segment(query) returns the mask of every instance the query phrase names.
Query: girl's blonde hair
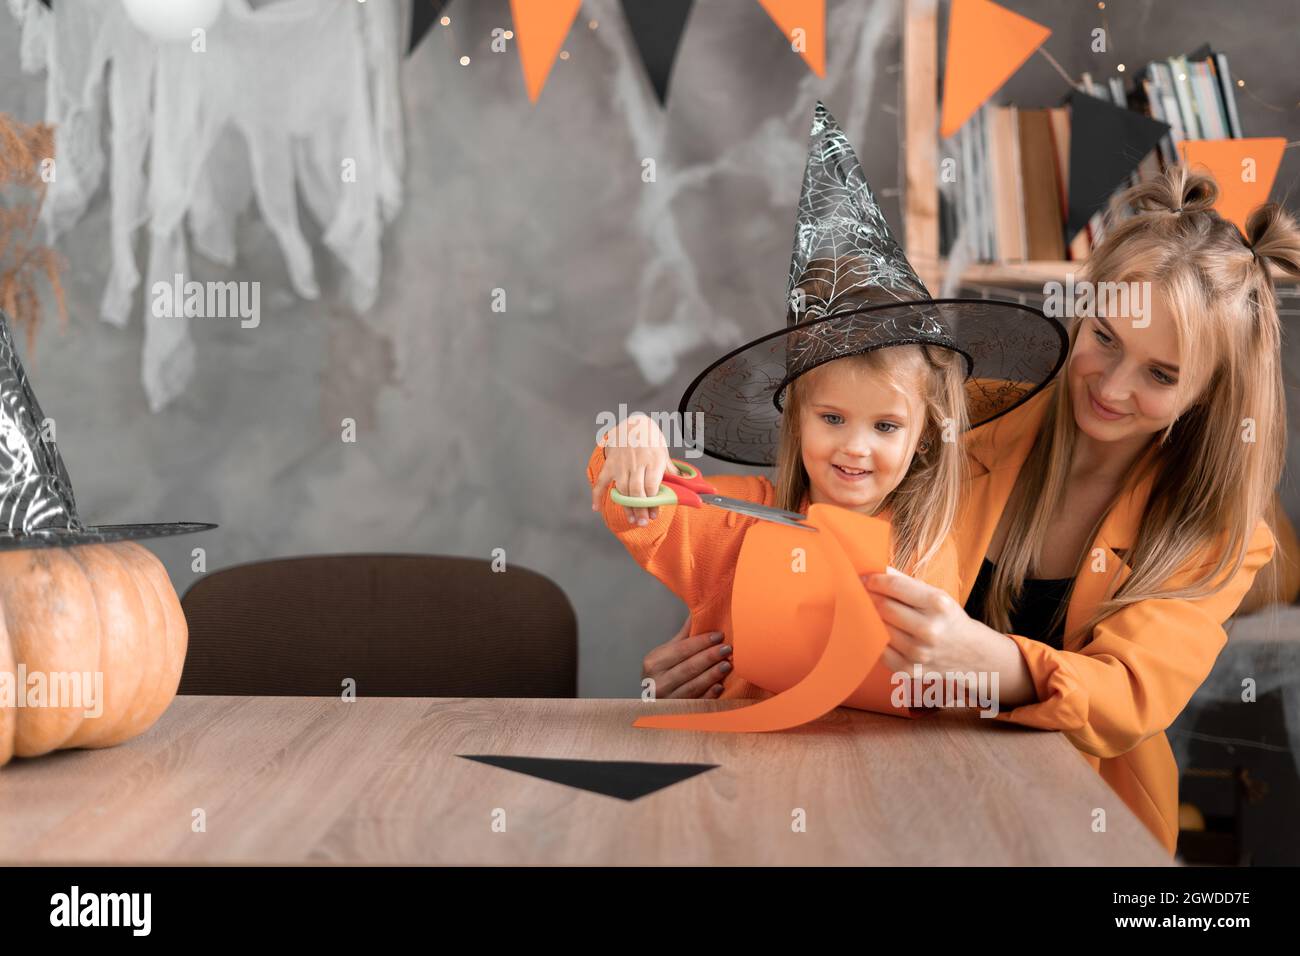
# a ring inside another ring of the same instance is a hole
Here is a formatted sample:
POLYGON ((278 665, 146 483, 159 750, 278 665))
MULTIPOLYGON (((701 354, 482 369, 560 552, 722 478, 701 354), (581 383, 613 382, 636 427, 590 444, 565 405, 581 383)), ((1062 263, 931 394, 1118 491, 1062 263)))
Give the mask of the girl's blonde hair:
MULTIPOLYGON (((918 448, 900 484, 883 499, 876 512, 890 515, 893 550, 891 563, 909 574, 918 574, 937 553, 947 537, 956 515, 964 472, 964 459, 958 439, 967 426, 967 404, 964 382, 966 366, 962 355, 939 346, 912 344, 885 347, 833 360, 853 363, 868 373, 882 375, 900 390, 919 399, 924 413, 918 448)), ((776 507, 798 511, 811 485, 801 457, 800 420, 809 390, 809 372, 790 383, 785 394, 776 468, 776 507)))
MULTIPOLYGON (((1213 179, 1178 165, 1127 191, 1123 199, 1139 211, 1132 218, 1113 224, 1082 270, 1087 282, 1151 282, 1175 324, 1181 348, 1179 389, 1193 382, 1207 382, 1183 413, 1153 440, 1155 454, 1139 456, 1125 481, 1137 481, 1154 471, 1151 494, 1131 552, 1123 556, 1132 573, 1072 636, 1086 637, 1101 620, 1125 606, 1149 599, 1195 599, 1219 591, 1241 567, 1257 524, 1266 514, 1283 469, 1286 434, 1286 405, 1280 363, 1281 330, 1269 262, 1293 275, 1300 274, 1300 230, 1291 216, 1274 204, 1258 207, 1248 219, 1245 240, 1236 227, 1211 210, 1219 191, 1213 179), (1200 575, 1176 588, 1167 582, 1195 556, 1200 575)), ((1051 518, 1061 504, 1077 433, 1067 375, 1062 374, 1010 503, 1012 517, 985 604, 985 622, 995 629, 1010 633, 1010 609, 1021 596, 1024 581, 1038 567, 1051 518)), ((1071 354, 1084 315, 1069 323, 1071 354)), ((1084 548, 1070 577, 1075 580, 1089 556, 1084 548)), ((1058 609, 1053 628, 1065 614, 1068 597, 1058 609)), ((1087 541, 1094 541, 1105 515, 1092 528, 1087 541)))

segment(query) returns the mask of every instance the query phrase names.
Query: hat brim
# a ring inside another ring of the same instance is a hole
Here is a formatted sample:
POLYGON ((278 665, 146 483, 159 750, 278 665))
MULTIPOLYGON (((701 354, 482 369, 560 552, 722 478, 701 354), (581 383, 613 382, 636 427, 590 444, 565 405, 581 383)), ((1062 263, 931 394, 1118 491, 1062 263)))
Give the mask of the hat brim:
POLYGON ((928 344, 948 347, 966 358, 969 423, 971 429, 1000 417, 1034 396, 1053 379, 1065 362, 1070 342, 1065 327, 1031 306, 998 300, 955 298, 881 304, 816 318, 769 333, 743 345, 709 365, 686 389, 677 409, 685 423, 701 423, 692 438, 712 457, 740 465, 767 466, 775 464, 782 412, 776 397, 792 380, 834 359, 904 344, 928 344), (827 349, 825 357, 802 368, 792 377, 786 369, 790 341, 822 333, 831 343, 851 325, 866 344, 857 347, 848 339, 827 349), (861 332, 865 320, 885 327, 898 320, 914 320, 920 314, 939 320, 948 330, 949 344, 905 335, 875 340, 861 332))
POLYGON ((219 526, 209 523, 176 522, 151 524, 130 524, 88 527, 78 531, 55 529, 46 529, 28 533, 0 535, 0 551, 42 548, 64 547, 176 536, 213 529, 219 526))

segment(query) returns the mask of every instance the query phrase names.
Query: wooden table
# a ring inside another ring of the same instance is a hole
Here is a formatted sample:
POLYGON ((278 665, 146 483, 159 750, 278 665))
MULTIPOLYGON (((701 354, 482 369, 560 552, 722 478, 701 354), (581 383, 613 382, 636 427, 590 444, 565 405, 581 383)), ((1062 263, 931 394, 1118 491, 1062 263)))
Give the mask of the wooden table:
POLYGON ((0 863, 767 864, 1054 864, 1163 865, 1172 860, 1063 736, 951 712, 934 712, 912 721, 844 709, 789 733, 744 735, 632 729, 637 714, 731 707, 738 702, 608 700, 372 698, 179 697, 149 733, 116 749, 61 752, 0 767, 0 863), (456 754, 500 754, 591 759, 716 763, 716 768, 629 803, 461 758, 456 754), (1108 832, 1091 832, 1094 807, 1106 808, 1108 832), (804 812, 806 832, 792 828, 798 809, 804 812), (504 810, 505 833, 492 827, 504 810))

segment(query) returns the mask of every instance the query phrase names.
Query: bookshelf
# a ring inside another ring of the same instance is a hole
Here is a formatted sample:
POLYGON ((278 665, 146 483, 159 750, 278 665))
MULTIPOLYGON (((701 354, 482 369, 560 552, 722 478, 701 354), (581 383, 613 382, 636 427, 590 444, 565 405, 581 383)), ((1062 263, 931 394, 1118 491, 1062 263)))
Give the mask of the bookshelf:
MULTIPOLYGON (((903 78, 903 204, 904 250, 926 287, 937 293, 941 287, 948 264, 940 255, 938 166, 939 162, 938 32, 939 0, 903 0, 902 74, 903 78)), ((970 286, 1040 287, 1049 280, 1064 281, 1067 272, 1077 273, 1085 265, 1083 260, 1030 260, 1000 263, 974 262, 961 273, 960 284, 970 286)), ((1284 277, 1276 267, 1270 267, 1275 282, 1284 277)))

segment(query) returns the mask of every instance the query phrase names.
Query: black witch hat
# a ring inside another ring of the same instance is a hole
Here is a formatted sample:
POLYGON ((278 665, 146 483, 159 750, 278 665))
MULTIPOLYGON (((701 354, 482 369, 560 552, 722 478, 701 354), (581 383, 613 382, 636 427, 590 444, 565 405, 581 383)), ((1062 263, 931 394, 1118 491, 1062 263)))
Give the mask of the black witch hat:
POLYGON ((678 406, 685 421, 701 415, 704 451, 716 458, 745 465, 774 465, 781 427, 782 405, 787 386, 799 376, 834 359, 895 345, 926 344, 950 349, 964 355, 970 428, 990 421, 1029 399, 1053 378, 1068 354, 1068 337, 1063 327, 1040 311, 1019 303, 981 299, 932 299, 892 235, 850 143, 820 100, 816 106, 797 219, 787 290, 786 327, 756 339, 714 362, 691 383, 678 406))
POLYGON ((0 550, 68 546, 170 536, 212 529, 218 526, 207 523, 173 523, 85 526, 78 517, 71 482, 55 442, 43 434, 44 417, 13 343, 7 315, 0 309, 0 550))

